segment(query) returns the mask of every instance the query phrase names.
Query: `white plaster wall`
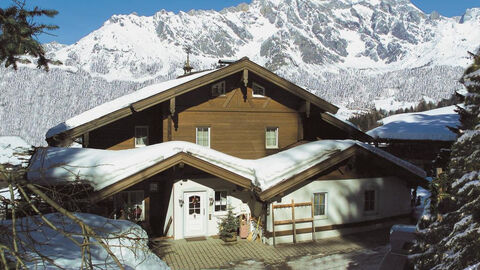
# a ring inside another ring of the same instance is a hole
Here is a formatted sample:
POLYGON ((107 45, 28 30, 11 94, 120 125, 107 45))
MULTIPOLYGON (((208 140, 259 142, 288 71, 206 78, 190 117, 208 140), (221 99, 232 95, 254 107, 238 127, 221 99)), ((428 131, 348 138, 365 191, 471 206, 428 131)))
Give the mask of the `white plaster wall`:
MULTIPOLYGON (((222 179, 216 178, 210 178, 208 179, 187 179, 178 181, 174 183, 171 198, 167 215, 171 213, 173 214, 174 228, 169 230, 168 236, 173 236, 175 240, 184 238, 184 209, 186 206, 186 202, 183 207, 180 206, 179 199, 183 199, 184 192, 195 191, 206 191, 206 196, 207 206, 206 210, 207 222, 207 236, 218 235, 218 225, 221 220, 227 213, 226 211, 220 212, 215 212, 214 204, 210 205, 209 198, 214 199, 215 190, 227 190, 227 204, 231 206, 233 211, 237 216, 243 213, 249 215, 250 213, 250 209, 247 203, 253 200, 252 192, 239 190, 236 186, 222 179)), ((167 216, 167 222, 169 217, 167 216)))
MULTIPOLYGON (((339 180, 320 180, 314 181, 284 196, 278 201, 273 202, 273 204, 284 204, 291 203, 292 199, 296 202, 305 202, 313 200, 313 193, 322 192, 327 192, 327 203, 326 216, 315 217, 314 223, 315 227, 339 224, 352 223, 406 214, 411 213, 410 202, 410 189, 408 189, 405 181, 394 177, 386 178, 374 178, 339 180), (368 213, 364 212, 364 191, 370 189, 375 189, 376 199, 375 211, 368 213)), ((381 227, 381 225, 371 225, 371 226, 360 228, 352 228, 318 232, 314 235, 317 239, 381 227)), ((277 208, 275 211, 275 221, 292 219, 291 208, 277 208)), ((295 207, 295 219, 311 217, 311 207, 295 207)), ((297 234, 297 241, 307 241, 312 240, 312 233, 297 234)), ((268 210, 267 221, 268 231, 272 232, 272 220, 271 214, 272 208, 270 203, 268 210)), ((293 241, 293 236, 276 237, 276 243, 285 243, 293 241)), ((291 230, 293 225, 279 225, 275 226, 275 231, 291 230)), ((296 228, 311 228, 312 223, 303 223, 301 224, 296 224, 296 228)), ((267 241, 269 244, 273 244, 273 239, 271 236, 267 241)))

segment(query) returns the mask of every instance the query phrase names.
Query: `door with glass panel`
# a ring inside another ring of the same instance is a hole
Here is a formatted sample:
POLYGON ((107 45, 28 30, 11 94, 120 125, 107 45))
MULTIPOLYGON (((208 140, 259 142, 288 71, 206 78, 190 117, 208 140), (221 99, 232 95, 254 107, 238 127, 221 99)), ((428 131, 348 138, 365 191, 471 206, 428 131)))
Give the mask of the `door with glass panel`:
POLYGON ((184 236, 185 238, 189 237, 204 236, 206 235, 206 190, 201 192, 184 192, 184 236))

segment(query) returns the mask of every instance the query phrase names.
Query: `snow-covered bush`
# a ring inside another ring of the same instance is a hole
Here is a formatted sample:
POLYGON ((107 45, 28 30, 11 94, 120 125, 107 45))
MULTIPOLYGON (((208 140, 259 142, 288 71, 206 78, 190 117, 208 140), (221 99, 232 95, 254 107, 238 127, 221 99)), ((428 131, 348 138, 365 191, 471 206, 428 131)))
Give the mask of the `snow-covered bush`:
MULTIPOLYGON (((119 269, 109 253, 92 238, 88 238, 89 244, 82 246, 90 249, 88 253, 82 251, 82 247, 77 245, 73 242, 85 243, 86 239, 81 227, 66 216, 58 213, 44 214, 45 219, 52 223, 58 230, 52 229, 40 215, 16 219, 17 239, 17 244, 19 248, 19 256, 25 264, 28 269, 51 269, 56 268, 79 269, 119 269)), ((123 220, 113 220, 92 214, 76 213, 74 215, 87 225, 94 229, 95 233, 107 244, 112 252, 118 259, 125 269, 156 269, 165 270, 170 268, 148 249, 148 237, 145 231, 139 226, 129 221, 123 220)), ((12 220, 5 220, 0 222, 1 231, 0 235, 0 243, 13 249, 12 220)), ((10 261, 15 261, 12 257, 10 261)))

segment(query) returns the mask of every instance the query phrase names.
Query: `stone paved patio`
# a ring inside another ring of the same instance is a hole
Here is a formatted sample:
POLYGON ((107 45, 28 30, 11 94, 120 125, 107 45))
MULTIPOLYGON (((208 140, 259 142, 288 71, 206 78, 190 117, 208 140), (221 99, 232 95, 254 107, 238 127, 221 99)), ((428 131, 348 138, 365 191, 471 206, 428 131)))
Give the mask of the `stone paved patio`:
POLYGON ((285 244, 275 247, 256 242, 251 242, 239 239, 236 244, 226 244, 221 239, 209 238, 199 241, 173 240, 165 240, 154 242, 153 249, 172 269, 209 269, 228 268, 232 267, 235 263, 248 260, 261 261, 268 265, 280 265, 286 262, 302 256, 311 255, 321 256, 342 253, 346 253, 361 249, 377 247, 388 243, 388 230, 383 229, 374 231, 318 240, 315 242, 307 242, 294 244, 285 244))

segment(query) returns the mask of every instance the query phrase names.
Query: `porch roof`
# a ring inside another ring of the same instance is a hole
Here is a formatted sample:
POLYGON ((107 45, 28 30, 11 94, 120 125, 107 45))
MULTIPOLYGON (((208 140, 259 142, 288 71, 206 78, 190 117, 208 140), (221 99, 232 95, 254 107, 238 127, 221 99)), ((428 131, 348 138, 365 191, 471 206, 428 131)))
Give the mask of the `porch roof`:
POLYGON ((173 141, 140 148, 119 151, 78 148, 60 148, 56 147, 40 148, 32 159, 28 174, 28 179, 33 182, 45 185, 53 185, 81 181, 89 184, 93 187, 100 199, 104 198, 150 177, 179 163, 187 164, 241 186, 259 191, 263 193, 277 185, 287 182, 292 179, 299 181, 310 177, 325 170, 349 157, 354 153, 354 149, 364 149, 391 162, 408 171, 418 178, 425 178, 425 172, 411 164, 395 157, 379 149, 357 141, 349 140, 322 140, 305 144, 262 158, 254 160, 237 158, 215 150, 187 142, 173 141))

